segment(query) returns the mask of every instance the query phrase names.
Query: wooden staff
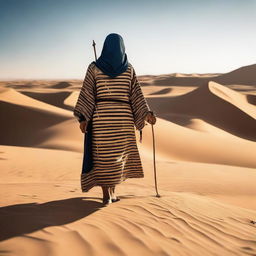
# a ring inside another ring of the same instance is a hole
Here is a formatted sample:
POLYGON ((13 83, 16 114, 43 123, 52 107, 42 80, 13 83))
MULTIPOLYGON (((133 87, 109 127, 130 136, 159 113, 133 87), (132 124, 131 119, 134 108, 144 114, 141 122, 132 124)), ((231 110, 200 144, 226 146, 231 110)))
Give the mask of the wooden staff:
POLYGON ((156 197, 160 197, 160 194, 158 193, 157 182, 156 167, 155 152, 155 140, 154 131, 153 124, 151 124, 152 132, 153 148, 153 156, 154 172, 155 187, 156 193, 156 197))

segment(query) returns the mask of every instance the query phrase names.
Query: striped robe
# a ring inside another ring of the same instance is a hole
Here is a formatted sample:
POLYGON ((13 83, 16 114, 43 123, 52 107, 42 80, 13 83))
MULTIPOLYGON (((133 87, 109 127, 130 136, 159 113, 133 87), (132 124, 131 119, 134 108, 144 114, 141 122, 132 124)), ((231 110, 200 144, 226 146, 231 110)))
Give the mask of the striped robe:
POLYGON ((142 165, 136 142, 135 131, 134 126, 141 131, 145 124, 145 118, 150 109, 144 97, 133 66, 129 63, 127 70, 121 74, 113 78, 105 74, 92 62, 88 66, 84 81, 76 104, 73 113, 76 118, 80 120, 81 116, 92 125, 92 136, 91 151, 93 160, 92 169, 88 172, 81 172, 81 186, 82 192, 86 192, 95 186, 114 186, 129 178, 143 178, 144 176, 142 165), (130 105, 124 102, 112 101, 106 101, 106 99, 112 99, 130 102, 130 105), (105 101, 100 100, 105 99, 105 101))

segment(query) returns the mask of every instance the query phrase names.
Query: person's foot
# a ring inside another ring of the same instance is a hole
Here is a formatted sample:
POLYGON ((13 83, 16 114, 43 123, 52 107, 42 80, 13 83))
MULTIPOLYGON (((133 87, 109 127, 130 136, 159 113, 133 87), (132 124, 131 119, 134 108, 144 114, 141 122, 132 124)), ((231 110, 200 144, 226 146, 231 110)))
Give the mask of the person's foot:
POLYGON ((112 203, 115 202, 120 201, 120 198, 118 197, 114 198, 111 198, 112 203))
POLYGON ((102 200, 103 204, 103 205, 107 205, 111 203, 112 203, 110 189, 110 187, 106 186, 102 186, 103 196, 102 200))
POLYGON ((110 188, 111 201, 114 202, 120 201, 120 197, 119 199, 115 194, 115 186, 110 188))
POLYGON ((112 203, 112 199, 108 197, 109 198, 103 198, 102 201, 103 205, 110 205, 108 204, 112 203))

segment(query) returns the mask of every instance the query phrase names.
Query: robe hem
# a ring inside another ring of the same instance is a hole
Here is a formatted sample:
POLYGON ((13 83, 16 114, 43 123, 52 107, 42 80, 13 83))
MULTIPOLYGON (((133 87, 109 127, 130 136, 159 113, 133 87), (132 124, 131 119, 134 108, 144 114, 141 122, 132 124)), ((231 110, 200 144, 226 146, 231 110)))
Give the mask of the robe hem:
MULTIPOLYGON (((90 182, 88 185, 84 186, 81 183, 81 188, 82 192, 87 192, 93 188, 93 187, 98 186, 103 186, 101 185, 108 186, 114 186, 120 184, 126 180, 130 178, 144 178, 144 174, 137 174, 139 175, 134 175, 129 177, 129 175, 123 178, 121 181, 109 183, 110 184, 100 184, 100 182, 94 181, 90 182)), ((82 179, 82 175, 83 175, 82 173, 81 177, 82 179)))

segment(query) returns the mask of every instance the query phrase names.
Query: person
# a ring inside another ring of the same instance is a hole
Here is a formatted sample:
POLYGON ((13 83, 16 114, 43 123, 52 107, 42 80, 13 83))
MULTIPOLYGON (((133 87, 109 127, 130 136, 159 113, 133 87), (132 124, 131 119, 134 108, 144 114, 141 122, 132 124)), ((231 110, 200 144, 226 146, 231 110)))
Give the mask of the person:
POLYGON ((82 192, 88 192, 93 186, 101 186, 103 194, 102 202, 105 205, 121 200, 115 194, 115 186, 129 178, 143 178, 144 175, 140 157, 137 146, 134 125, 142 137, 142 130, 145 125, 145 121, 151 124, 156 124, 156 116, 150 109, 145 99, 135 72, 134 68, 128 60, 123 39, 118 33, 111 33, 105 39, 101 54, 99 58, 88 65, 85 77, 73 113, 80 123, 80 129, 85 134, 83 166, 81 177, 81 186, 82 192))

